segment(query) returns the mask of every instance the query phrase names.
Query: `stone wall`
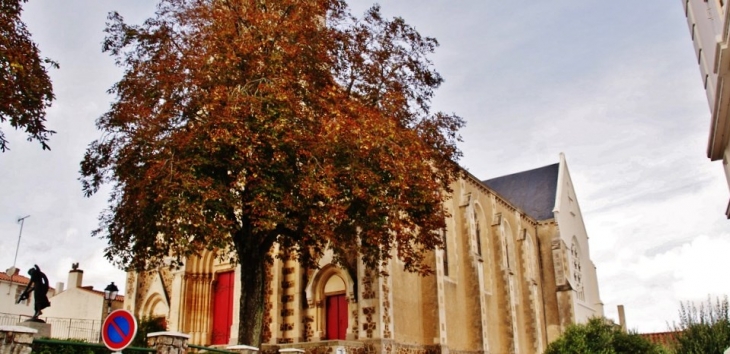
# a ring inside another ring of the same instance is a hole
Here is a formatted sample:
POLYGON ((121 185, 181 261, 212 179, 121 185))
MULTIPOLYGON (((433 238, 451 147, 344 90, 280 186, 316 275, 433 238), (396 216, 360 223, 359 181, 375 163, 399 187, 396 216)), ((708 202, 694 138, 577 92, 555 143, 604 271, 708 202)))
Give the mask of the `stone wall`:
POLYGON ((456 354, 483 354, 483 351, 455 351, 444 348, 440 345, 411 345, 397 342, 393 340, 385 339, 381 340, 343 341, 329 341, 302 343, 287 345, 263 345, 259 354, 279 354, 281 349, 286 349, 295 348, 304 350, 304 354, 440 354, 445 353, 456 354))
POLYGON ((37 331, 28 327, 16 326, 0 326, 0 354, 27 354, 31 353, 32 349, 33 336, 37 331))

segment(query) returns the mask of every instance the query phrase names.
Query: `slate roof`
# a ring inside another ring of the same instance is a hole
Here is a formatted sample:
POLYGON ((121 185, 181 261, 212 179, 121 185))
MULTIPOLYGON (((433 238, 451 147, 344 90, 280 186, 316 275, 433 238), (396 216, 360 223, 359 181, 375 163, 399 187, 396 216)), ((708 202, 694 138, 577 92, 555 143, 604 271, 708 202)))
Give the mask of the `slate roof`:
POLYGON ((482 181, 488 187, 538 221, 552 219, 556 196, 559 167, 558 163, 517 173, 482 181))

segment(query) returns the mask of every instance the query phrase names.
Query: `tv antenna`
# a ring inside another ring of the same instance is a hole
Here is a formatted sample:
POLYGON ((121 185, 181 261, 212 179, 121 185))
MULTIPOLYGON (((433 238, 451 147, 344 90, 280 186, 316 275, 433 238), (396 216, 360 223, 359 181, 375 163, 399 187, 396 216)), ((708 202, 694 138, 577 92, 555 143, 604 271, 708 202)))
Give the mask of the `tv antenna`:
POLYGON ((30 215, 28 215, 18 219, 17 222, 20 223, 20 231, 16 248, 16 250, 13 264, 13 268, 15 268, 16 264, 19 247, 20 241, 21 239, 24 222, 25 219, 30 217, 30 215))

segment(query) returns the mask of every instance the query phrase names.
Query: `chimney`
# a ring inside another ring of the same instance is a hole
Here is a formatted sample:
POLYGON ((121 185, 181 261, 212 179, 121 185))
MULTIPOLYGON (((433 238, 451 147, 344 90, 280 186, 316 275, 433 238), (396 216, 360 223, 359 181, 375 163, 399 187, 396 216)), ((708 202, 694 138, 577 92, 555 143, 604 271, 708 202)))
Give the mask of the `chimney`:
POLYGON ((55 294, 58 294, 64 291, 64 283, 62 282, 57 282, 56 285, 55 290, 55 294))
POLYGON ((76 263, 73 268, 69 273, 68 279, 69 289, 75 288, 79 288, 82 286, 83 274, 83 270, 78 269, 78 264, 76 263))
POLYGON ((625 332, 627 331, 625 314, 623 305, 618 305, 618 309, 619 321, 620 326, 623 332, 625 332))
POLYGON ((6 270, 6 274, 11 277, 14 276, 19 275, 19 268, 15 267, 11 267, 6 270))

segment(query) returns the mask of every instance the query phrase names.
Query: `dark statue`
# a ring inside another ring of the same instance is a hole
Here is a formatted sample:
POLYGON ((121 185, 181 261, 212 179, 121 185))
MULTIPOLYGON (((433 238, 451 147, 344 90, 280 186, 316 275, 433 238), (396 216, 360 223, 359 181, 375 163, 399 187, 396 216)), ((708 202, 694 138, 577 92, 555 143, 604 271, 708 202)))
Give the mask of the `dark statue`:
POLYGON ((28 299, 31 291, 33 292, 35 313, 31 319, 32 320, 38 320, 38 317, 42 314, 41 310, 45 309, 51 305, 47 297, 47 293, 49 289, 48 278, 40 269, 36 264, 33 269, 32 267, 28 272, 30 276, 30 281, 18 299, 16 303, 20 303, 20 302, 28 299))

